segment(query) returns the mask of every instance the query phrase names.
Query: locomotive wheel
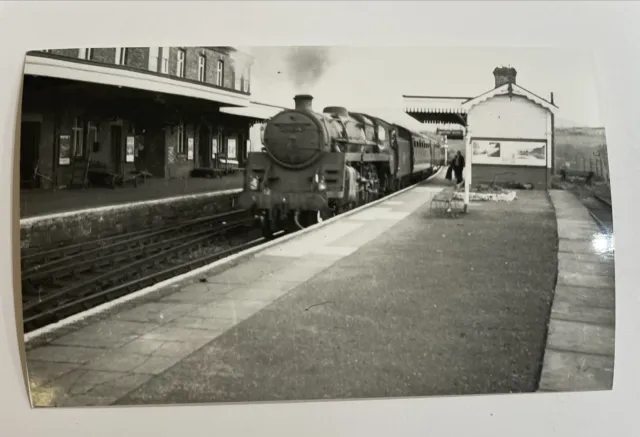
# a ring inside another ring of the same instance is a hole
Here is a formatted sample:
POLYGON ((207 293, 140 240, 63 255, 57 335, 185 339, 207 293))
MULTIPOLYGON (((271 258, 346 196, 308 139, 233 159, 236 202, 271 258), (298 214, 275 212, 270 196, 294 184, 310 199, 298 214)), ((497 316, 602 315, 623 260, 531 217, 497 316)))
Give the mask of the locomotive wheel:
POLYGON ((335 213, 333 209, 325 209, 327 210, 322 210, 318 212, 317 217, 317 222, 320 223, 331 218, 335 216, 335 213))
POLYGON ((304 211, 300 213, 299 217, 299 221, 302 226, 306 228, 322 222, 329 219, 335 215, 333 209, 326 209, 328 210, 314 211, 304 211))
POLYGON ((388 195, 396 191, 396 181, 394 177, 388 174, 385 174, 385 191, 388 195))
MULTIPOLYGON (((285 216, 284 221, 284 227, 286 232, 289 233, 297 232, 300 228, 296 222, 295 216, 295 212, 291 211, 285 216)), ((300 221, 302 217, 298 217, 298 222, 304 227, 303 223, 300 221)))
POLYGON ((265 239, 270 240, 274 238, 274 229, 273 229, 271 217, 267 214, 260 217, 262 234, 265 239))

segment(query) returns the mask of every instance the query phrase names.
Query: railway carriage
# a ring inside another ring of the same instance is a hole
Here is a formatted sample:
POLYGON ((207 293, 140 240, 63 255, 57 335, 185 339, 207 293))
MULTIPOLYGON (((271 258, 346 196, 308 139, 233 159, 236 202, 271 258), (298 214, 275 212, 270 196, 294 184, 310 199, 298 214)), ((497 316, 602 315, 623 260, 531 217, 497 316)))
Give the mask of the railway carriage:
POLYGON ((403 188, 433 173, 439 166, 440 145, 436 138, 412 130, 408 126, 366 113, 350 112, 344 107, 326 107, 320 114, 312 109, 312 95, 297 95, 295 109, 281 111, 267 122, 263 132, 263 151, 249 153, 245 169, 244 189, 239 198, 239 207, 253 210, 261 219, 264 235, 270 238, 277 230, 296 230, 403 188))

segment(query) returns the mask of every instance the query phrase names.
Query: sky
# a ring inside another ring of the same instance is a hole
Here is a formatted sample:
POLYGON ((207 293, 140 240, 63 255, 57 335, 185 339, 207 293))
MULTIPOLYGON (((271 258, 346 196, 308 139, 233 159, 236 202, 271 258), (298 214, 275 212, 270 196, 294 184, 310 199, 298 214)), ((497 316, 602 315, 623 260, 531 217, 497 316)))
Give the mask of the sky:
POLYGON ((551 91, 559 109, 556 119, 557 126, 581 126, 602 127, 592 52, 568 49, 526 48, 491 49, 487 48, 370 47, 254 47, 240 48, 253 56, 251 93, 253 101, 292 107, 294 94, 309 93, 314 96, 314 108, 320 110, 326 106, 343 106, 360 110, 382 108, 402 109, 402 95, 420 95, 473 97, 494 88, 493 69, 497 66, 511 66, 517 70, 517 83, 532 92, 548 99, 551 91))

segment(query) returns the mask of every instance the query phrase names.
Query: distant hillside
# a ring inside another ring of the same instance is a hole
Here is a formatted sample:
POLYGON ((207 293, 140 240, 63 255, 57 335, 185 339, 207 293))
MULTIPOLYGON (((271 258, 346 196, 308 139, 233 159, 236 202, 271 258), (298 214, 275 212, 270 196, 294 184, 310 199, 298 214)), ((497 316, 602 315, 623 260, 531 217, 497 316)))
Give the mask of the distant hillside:
POLYGON ((580 124, 568 119, 565 119, 560 117, 556 117, 555 120, 555 124, 556 128, 562 127, 563 128, 581 127, 581 125, 580 124))
POLYGON ((562 165, 566 161, 570 162, 572 169, 588 170, 591 165, 590 161, 595 160, 594 152, 598 151, 600 146, 604 146, 606 151, 606 137, 604 128, 578 127, 555 127, 555 139, 557 163, 558 167, 562 165))

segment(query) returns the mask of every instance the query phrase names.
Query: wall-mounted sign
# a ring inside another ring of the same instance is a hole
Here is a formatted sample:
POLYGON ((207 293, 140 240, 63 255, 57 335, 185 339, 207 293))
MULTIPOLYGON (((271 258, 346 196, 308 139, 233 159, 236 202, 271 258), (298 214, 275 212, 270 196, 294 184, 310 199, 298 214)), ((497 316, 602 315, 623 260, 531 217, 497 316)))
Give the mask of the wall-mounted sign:
POLYGON ((134 162, 135 158, 135 137, 133 136, 127 136, 126 143, 126 163, 130 163, 134 162))
POLYGON ((438 128, 436 129, 436 133, 437 135, 448 136, 457 136, 464 135, 464 133, 463 129, 446 129, 438 128))
POLYGON ((229 138, 227 141, 227 158, 230 159, 236 159, 237 150, 236 149, 236 139, 234 138, 229 138))
POLYGON ((169 145, 167 151, 168 164, 174 164, 175 162, 175 148, 173 145, 169 145))
POLYGON ((538 142, 504 141, 472 140, 472 164, 479 164, 508 165, 534 166, 538 166, 542 167, 546 166, 546 142, 542 141, 538 142))
POLYGON ((59 135, 59 165, 70 165, 71 149, 71 135, 59 135))
POLYGON ((218 143, 217 138, 213 138, 211 142, 211 150, 212 158, 215 158, 218 152, 218 143))
POLYGON ((188 138, 187 157, 188 160, 193 160, 194 158, 194 139, 192 138, 188 138))
POLYGON ((246 145, 245 156, 248 157, 248 155, 251 150, 251 140, 247 140, 246 143, 246 145))

